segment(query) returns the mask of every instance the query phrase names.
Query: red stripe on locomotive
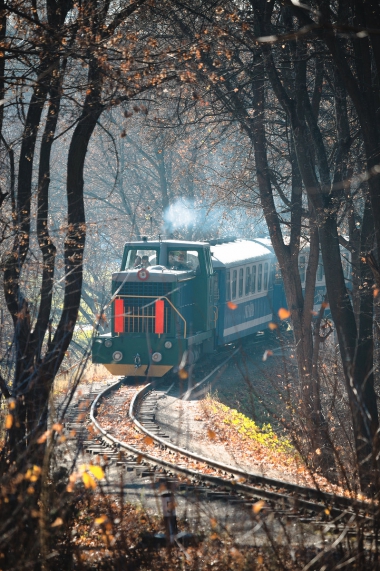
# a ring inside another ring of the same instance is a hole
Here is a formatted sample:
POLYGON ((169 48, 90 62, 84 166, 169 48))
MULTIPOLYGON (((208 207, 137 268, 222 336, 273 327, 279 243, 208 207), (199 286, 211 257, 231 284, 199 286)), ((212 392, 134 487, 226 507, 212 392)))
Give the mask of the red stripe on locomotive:
POLYGON ((115 333, 124 333, 124 312, 125 314, 124 307, 124 300, 122 299, 116 299, 114 302, 114 329, 115 333))
POLYGON ((163 334, 164 332, 164 300, 157 300, 155 303, 155 333, 158 334, 163 334))

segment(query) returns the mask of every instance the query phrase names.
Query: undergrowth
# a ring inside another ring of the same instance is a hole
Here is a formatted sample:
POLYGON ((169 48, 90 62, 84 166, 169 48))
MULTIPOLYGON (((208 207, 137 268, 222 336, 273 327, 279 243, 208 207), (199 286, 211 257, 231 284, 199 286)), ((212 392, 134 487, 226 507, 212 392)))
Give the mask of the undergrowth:
POLYGON ((270 423, 263 424, 259 426, 251 419, 242 413, 223 404, 213 396, 208 394, 205 399, 204 403, 209 412, 219 416, 219 418, 222 423, 235 429, 237 433, 245 439, 250 440, 268 448, 273 451, 288 454, 295 454, 295 450, 290 440, 282 435, 278 436, 274 431, 270 423))

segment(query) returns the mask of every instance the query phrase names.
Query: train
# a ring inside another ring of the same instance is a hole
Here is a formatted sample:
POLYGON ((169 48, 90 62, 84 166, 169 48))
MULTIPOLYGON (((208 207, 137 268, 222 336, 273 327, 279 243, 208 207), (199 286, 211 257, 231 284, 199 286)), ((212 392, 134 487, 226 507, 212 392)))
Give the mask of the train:
MULTIPOLYGON (((120 271, 112 274, 112 285, 110 331, 101 333, 97 330, 92 342, 92 362, 105 366, 111 374, 121 376, 162 377, 171 370, 178 371, 196 362, 200 356, 214 351, 220 347, 264 330, 276 317, 279 309, 286 306, 285 294, 275 254, 268 238, 246 240, 231 237, 203 242, 165 239, 132 241, 125 244, 120 271)), ((315 307, 321 304, 326 291, 322 260, 319 261, 315 292, 315 307)), ((300 253, 299 260, 301 280, 304 285, 308 253, 306 249, 300 253)))

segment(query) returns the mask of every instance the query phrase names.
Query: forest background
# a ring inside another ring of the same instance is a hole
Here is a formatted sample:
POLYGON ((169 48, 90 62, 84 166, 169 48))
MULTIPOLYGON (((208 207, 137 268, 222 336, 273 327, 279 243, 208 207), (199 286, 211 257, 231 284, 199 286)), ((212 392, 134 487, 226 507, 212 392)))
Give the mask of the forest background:
MULTIPOLYGON (((311 465, 335 481, 347 473, 347 462, 354 467, 348 480, 351 488, 376 498, 379 490, 378 347, 379 324, 380 156, 380 50, 378 5, 371 0, 300 3, 296 0, 231 2, 78 1, 0 1, 1 261, 3 288, 1 318, 1 401, 8 410, 3 416, 5 436, 0 461, 4 489, 31 465, 43 466, 47 447, 36 443, 46 433, 53 382, 61 367, 71 366, 69 359, 86 351, 86 328, 110 318, 105 313, 111 272, 118 268, 123 242, 144 235, 162 235, 203 240, 229 234, 250 238, 269 233, 282 275, 293 329, 298 375, 299 414, 306 430, 305 453, 311 465), (327 322, 313 313, 315 279, 322 262, 338 351, 334 374, 347 392, 348 434, 352 455, 341 453, 321 399, 321 366, 319 352, 327 322), (308 246, 307 267, 299 267, 299 252, 306 240, 308 246), (342 254, 342 247, 350 253, 350 264, 342 254), (306 287, 302 288, 301 273, 306 272, 306 287), (346 288, 347 270, 351 288, 346 288)), ((25 480, 18 481, 20 503, 39 503, 39 485, 32 499, 27 497, 25 480)), ((3 530, 7 538, 12 526, 12 505, 3 530)))

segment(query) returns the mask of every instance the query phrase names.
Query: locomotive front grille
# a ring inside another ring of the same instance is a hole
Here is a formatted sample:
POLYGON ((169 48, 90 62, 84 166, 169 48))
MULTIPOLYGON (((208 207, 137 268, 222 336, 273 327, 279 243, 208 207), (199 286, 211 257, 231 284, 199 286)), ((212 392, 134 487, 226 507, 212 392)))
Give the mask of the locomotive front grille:
MULTIPOLYGON (((139 298, 128 298, 124 300, 125 315, 124 324, 124 329, 125 333, 155 333, 155 323, 156 317, 154 304, 146 304, 147 300, 139 298)), ((170 329, 171 309, 165 303, 164 312, 164 329, 163 333, 168 333, 170 329)))
MULTIPOLYGON (((156 299, 150 297, 137 297, 131 295, 129 296, 118 296, 115 300, 115 333, 157 333, 156 299)), ((160 322, 163 327, 160 333, 169 333, 171 320, 172 309, 170 303, 165 301, 163 307, 163 316, 160 316, 160 322)))
POLYGON ((171 293, 172 288, 172 284, 169 282, 133 282, 127 281, 122 284, 118 293, 121 296, 126 295, 140 297, 159 297, 166 296, 171 293))

